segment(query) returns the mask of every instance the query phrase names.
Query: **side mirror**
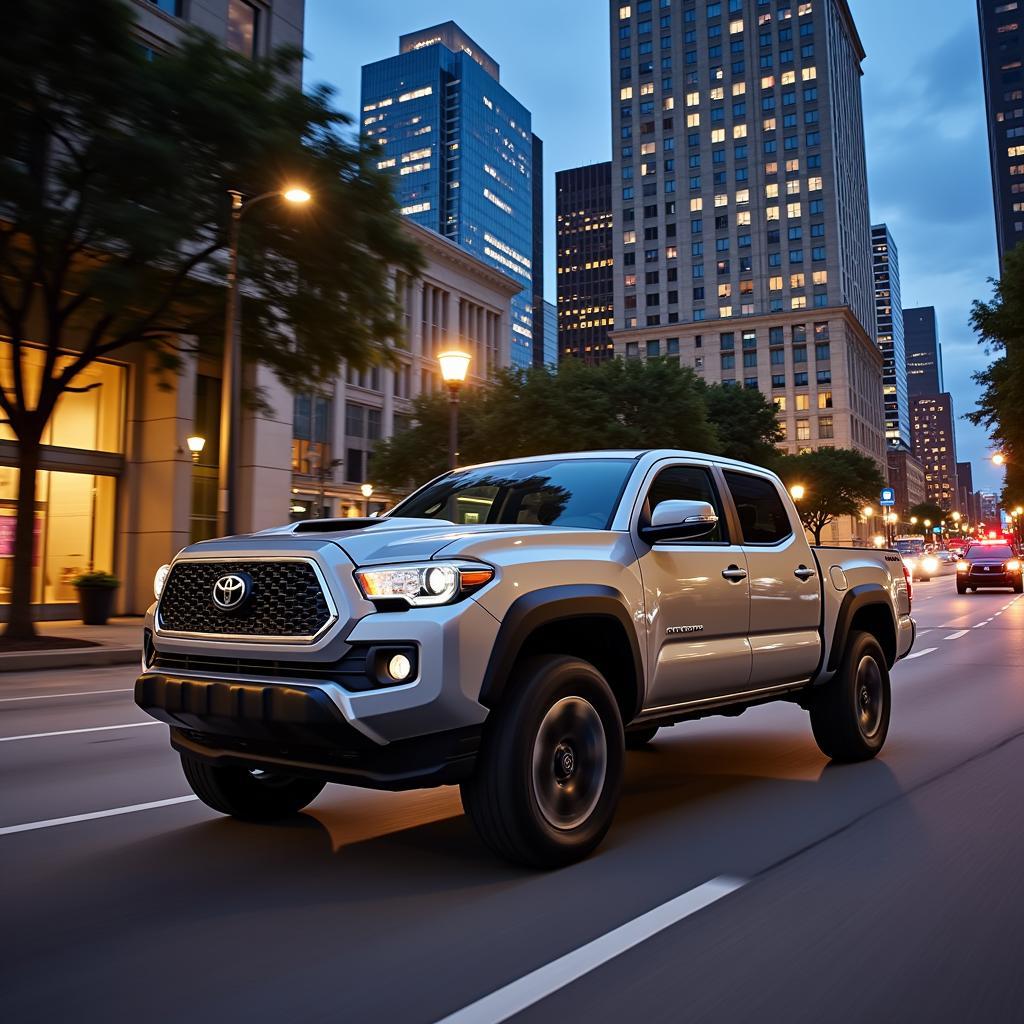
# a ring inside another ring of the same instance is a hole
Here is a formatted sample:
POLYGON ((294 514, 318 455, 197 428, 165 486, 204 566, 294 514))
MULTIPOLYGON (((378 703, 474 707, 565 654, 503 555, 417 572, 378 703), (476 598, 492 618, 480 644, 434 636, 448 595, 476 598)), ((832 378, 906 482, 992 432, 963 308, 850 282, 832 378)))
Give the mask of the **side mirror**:
POLYGON ((639 531, 641 538, 650 545, 660 540, 692 540, 704 537, 712 532, 718 521, 718 517, 712 505, 708 502, 688 500, 668 500, 659 503, 655 508, 649 524, 641 524, 639 531))

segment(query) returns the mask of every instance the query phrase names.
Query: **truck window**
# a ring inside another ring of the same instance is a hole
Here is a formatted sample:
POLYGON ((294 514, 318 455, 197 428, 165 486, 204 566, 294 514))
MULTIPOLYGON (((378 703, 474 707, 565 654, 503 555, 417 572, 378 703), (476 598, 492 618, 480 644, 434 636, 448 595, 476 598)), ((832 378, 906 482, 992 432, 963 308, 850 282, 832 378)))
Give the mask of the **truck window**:
POLYGON ((786 508, 775 485, 771 480, 733 471, 725 471, 724 475, 738 513, 744 543, 759 544, 775 544, 791 536, 792 530, 786 508))
POLYGON ((648 492, 644 512, 645 519, 649 517, 659 503, 668 500, 696 500, 710 502, 720 519, 712 532, 701 538, 691 541, 673 541, 672 543, 702 544, 727 541, 725 518, 720 498, 710 474, 706 469, 694 466, 673 466, 663 470, 657 475, 648 492))

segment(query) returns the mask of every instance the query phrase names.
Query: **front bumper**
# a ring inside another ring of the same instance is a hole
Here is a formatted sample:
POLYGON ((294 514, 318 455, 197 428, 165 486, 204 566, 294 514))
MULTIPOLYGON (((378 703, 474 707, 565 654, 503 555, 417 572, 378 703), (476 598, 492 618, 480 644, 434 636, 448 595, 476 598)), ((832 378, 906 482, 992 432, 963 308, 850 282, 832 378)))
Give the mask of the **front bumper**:
POLYGON ((1006 572, 994 570, 989 572, 972 570, 968 573, 958 573, 957 578, 959 582, 971 587, 984 587, 988 586, 1001 587, 1011 587, 1017 585, 1022 578, 1021 573, 1006 572))
POLYGON ((467 778, 472 771, 481 732, 479 724, 379 745, 351 725, 332 698, 318 686, 283 682, 250 682, 180 677, 150 670, 141 675, 135 684, 135 702, 151 716, 170 725, 173 748, 214 764, 270 769, 378 789, 400 790, 455 783, 467 778))

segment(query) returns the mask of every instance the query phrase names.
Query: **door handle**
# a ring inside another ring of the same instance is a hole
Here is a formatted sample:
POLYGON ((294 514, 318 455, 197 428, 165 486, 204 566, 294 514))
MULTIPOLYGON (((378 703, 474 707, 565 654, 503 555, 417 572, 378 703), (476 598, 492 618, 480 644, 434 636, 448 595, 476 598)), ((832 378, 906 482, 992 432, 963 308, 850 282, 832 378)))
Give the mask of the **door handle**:
POLYGON ((747 578, 747 571, 733 564, 722 571, 721 575, 725 579, 731 582, 739 582, 747 578))
POLYGON ((801 565, 794 571, 794 575, 802 581, 806 581, 817 574, 815 570, 804 565, 801 565))

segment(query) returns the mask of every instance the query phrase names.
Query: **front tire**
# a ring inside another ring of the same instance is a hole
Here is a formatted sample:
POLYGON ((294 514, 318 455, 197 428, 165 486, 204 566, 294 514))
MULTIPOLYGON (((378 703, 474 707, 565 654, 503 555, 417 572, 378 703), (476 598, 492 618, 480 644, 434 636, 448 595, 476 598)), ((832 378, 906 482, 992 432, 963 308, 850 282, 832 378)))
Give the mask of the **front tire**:
POLYGON ((810 708, 811 725, 815 740, 821 751, 835 762, 855 762, 870 759, 878 754, 884 744, 890 722, 891 694, 889 675, 883 651, 874 636, 857 630, 850 635, 840 668, 834 677, 815 693, 810 708))
POLYGON ((183 752, 181 758, 183 772, 194 793, 209 807, 224 814, 248 821, 270 821, 291 816, 310 804, 324 787, 325 783, 316 779, 249 770, 241 767, 213 765, 183 752))
POLYGON ((968 589, 966 585, 958 581, 956 585, 957 593, 961 595, 966 593, 968 589))
POLYGON ((484 843, 503 858, 532 868, 556 868, 582 859, 600 843, 611 824, 618 801, 623 772, 624 742, 622 722, 617 702, 602 674, 590 663, 566 656, 544 656, 525 661, 515 672, 503 702, 489 716, 474 776, 460 786, 463 806, 484 843))
POLYGON ((1012 589, 1014 593, 1020 594, 1020 593, 1024 592, 1024 579, 1019 580, 1014 584, 1012 589))

